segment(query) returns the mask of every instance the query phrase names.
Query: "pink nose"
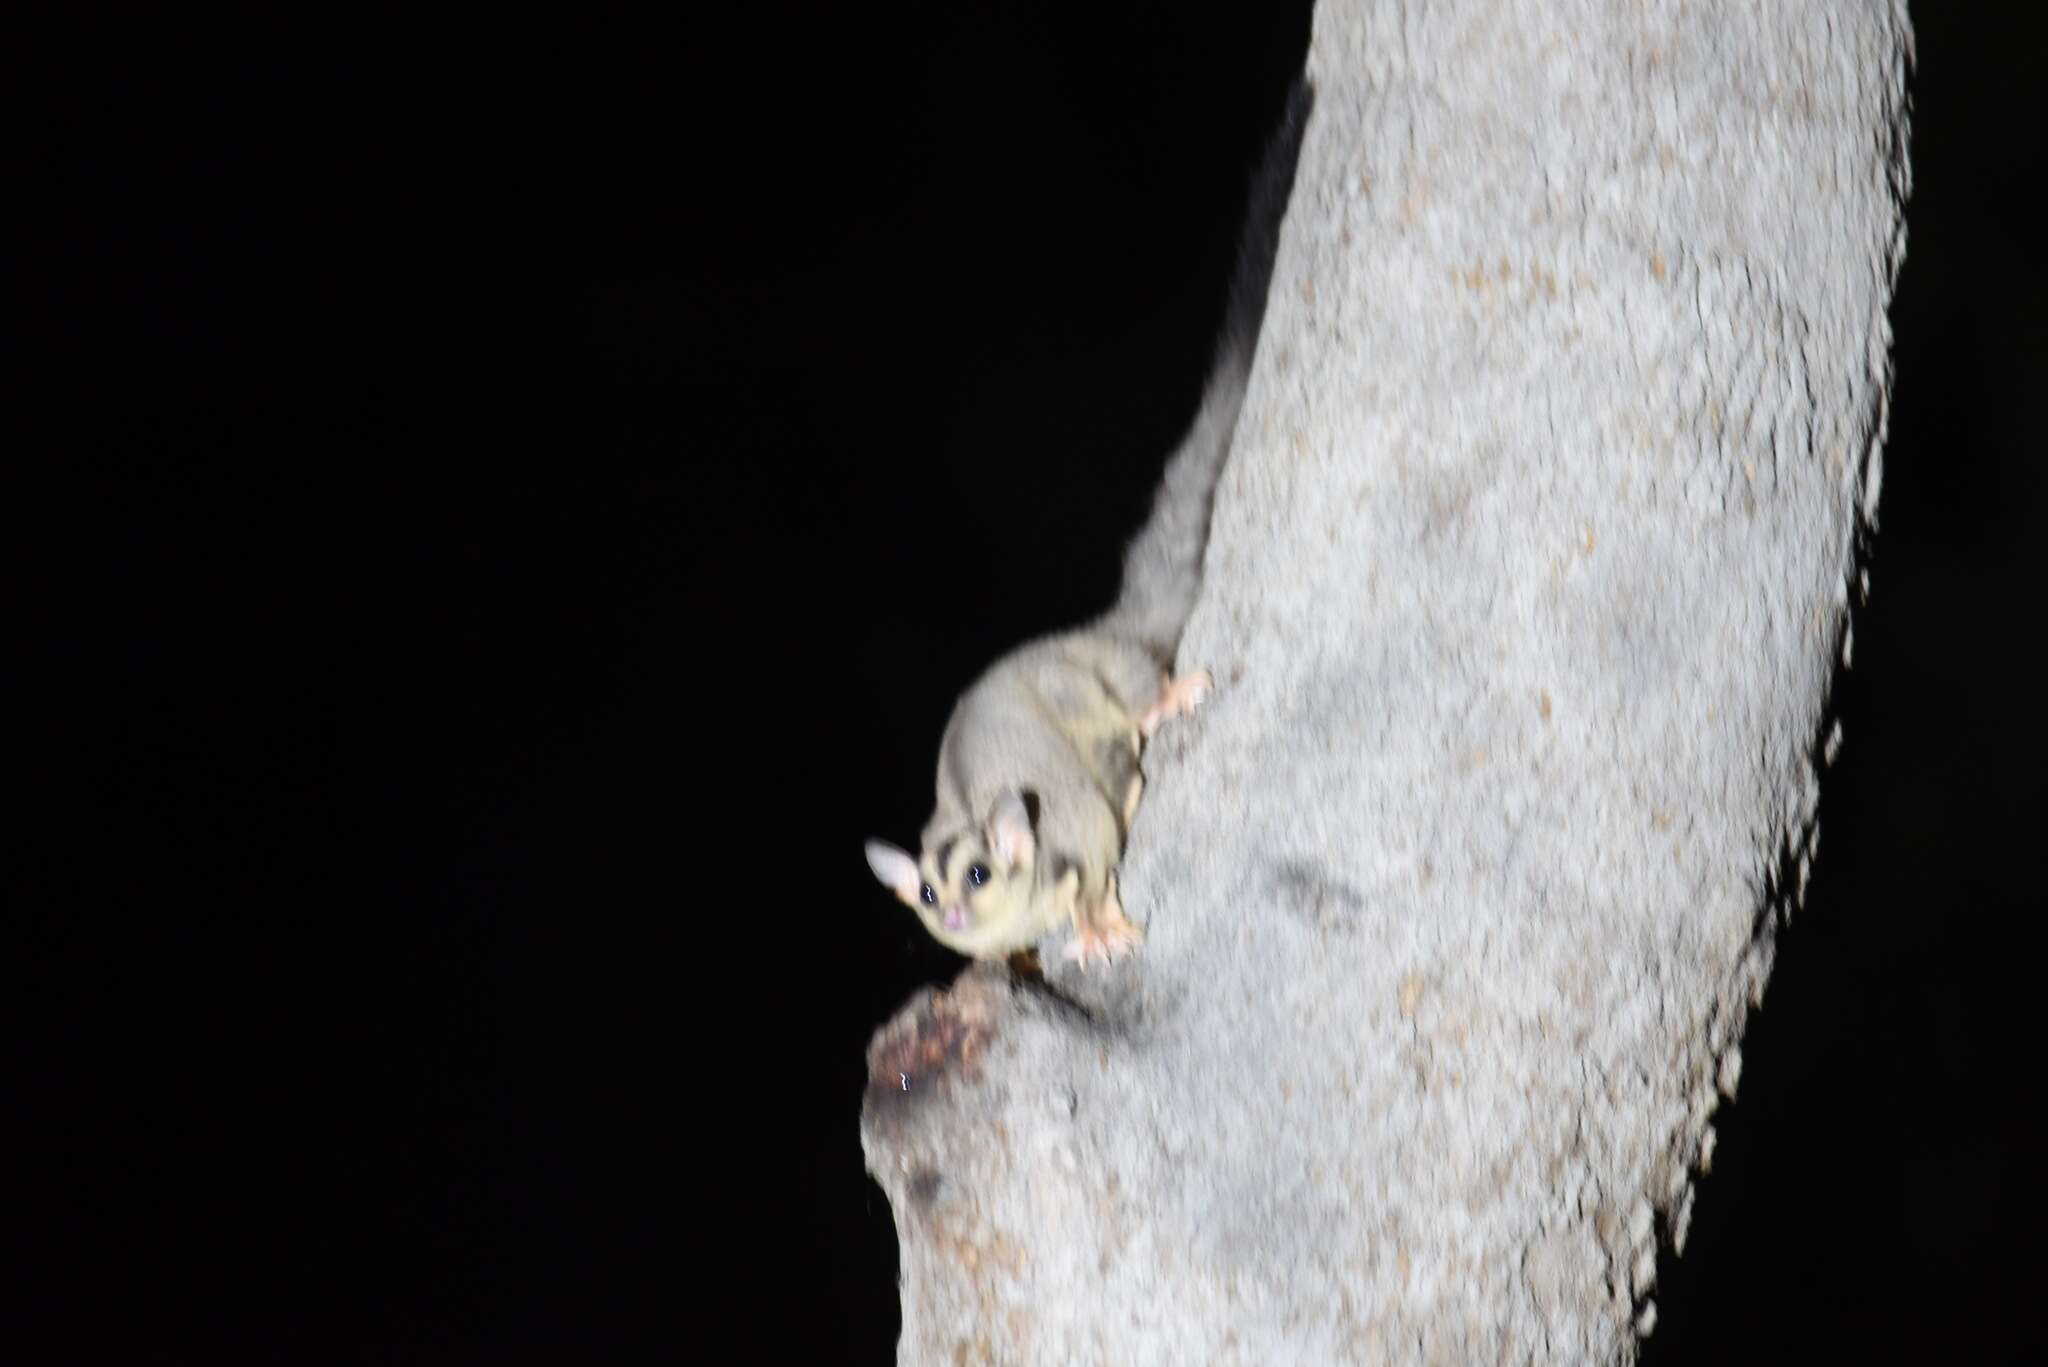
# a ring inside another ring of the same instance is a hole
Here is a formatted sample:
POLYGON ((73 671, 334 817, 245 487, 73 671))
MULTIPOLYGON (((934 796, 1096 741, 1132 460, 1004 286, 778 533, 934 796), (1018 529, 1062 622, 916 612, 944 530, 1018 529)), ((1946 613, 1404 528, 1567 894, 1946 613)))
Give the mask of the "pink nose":
POLYGON ((946 929, 956 931, 964 928, 967 919, 964 905, 955 903, 947 905, 944 915, 944 925, 946 929))

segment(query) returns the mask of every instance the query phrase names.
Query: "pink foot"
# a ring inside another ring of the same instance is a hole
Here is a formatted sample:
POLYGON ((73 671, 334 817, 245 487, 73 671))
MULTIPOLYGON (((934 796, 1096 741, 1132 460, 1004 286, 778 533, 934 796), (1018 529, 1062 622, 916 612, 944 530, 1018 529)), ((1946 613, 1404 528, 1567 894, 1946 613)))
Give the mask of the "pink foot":
POLYGON ((1134 950, 1143 940, 1143 931, 1123 915, 1116 889, 1113 883, 1101 906, 1092 917, 1085 916, 1077 906, 1074 923, 1075 937, 1065 951, 1065 957, 1086 968, 1098 959, 1106 963, 1134 950))
POLYGON ((1139 727, 1142 737, 1149 740, 1158 727, 1171 717, 1189 715, 1205 699, 1212 687, 1211 676, 1205 671, 1197 671, 1177 679, 1163 678, 1161 695, 1140 718, 1139 727))

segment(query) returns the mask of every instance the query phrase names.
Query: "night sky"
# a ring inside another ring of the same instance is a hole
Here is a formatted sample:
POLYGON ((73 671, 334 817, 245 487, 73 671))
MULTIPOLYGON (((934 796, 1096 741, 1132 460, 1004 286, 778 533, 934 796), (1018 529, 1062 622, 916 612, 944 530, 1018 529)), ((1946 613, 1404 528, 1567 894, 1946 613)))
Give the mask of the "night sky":
MULTIPOLYGON (((1122 548, 1203 381, 1249 174, 1307 44, 1307 6, 1146 5, 750 6, 751 20, 425 29, 413 21, 115 23, 15 51, 18 248, 8 266, 6 558, 20 816, 9 846, 9 1134, 0 1355, 17 1362, 484 1362, 691 1358, 887 1362, 897 1333, 895 1236, 856 1137, 867 1037, 914 990, 959 968, 869 878, 862 838, 914 839, 950 700, 1002 648, 1107 604, 1122 548)), ((2048 1354, 2034 933, 2042 895, 2023 877, 2045 813, 2022 547, 2048 516, 2036 412, 2048 373, 2039 219, 2022 209, 2045 37, 1937 6, 1920 15, 1909 250, 1894 309, 1897 380, 1870 600, 1836 702, 1848 740, 1823 789, 1821 861, 1781 951, 1681 1262, 1666 1261, 1647 1362, 2033 1360, 2048 1354)))

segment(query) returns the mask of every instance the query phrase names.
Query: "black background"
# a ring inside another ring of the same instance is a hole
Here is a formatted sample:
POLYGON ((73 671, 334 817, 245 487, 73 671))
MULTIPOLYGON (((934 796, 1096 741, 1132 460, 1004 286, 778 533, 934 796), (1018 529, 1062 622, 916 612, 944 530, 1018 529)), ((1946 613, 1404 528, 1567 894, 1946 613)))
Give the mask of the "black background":
MULTIPOLYGON (((422 27, 416 19, 150 21, 105 14, 13 51, 18 249, 10 269, 8 609, 20 629, 8 901, 27 952, 11 956, 5 1328, 9 1360, 480 1362, 741 1352, 750 1360, 889 1361, 897 1325, 894 1232, 856 1141, 865 1039, 908 993, 956 968, 867 878, 859 840, 916 834, 946 706, 993 653, 1108 600, 1121 546, 1202 382, 1248 173, 1307 43, 1306 8, 1157 5, 753 7, 748 18, 422 27)), ((2033 932, 2042 899, 2025 875, 2043 811, 2023 551, 2046 509, 2032 423, 2046 371, 2038 221, 2026 212, 2043 28, 1939 6, 1919 19, 1909 251, 1895 306, 1897 388, 1870 602, 1837 700, 1848 743, 1824 790, 1819 871, 1788 933, 1682 1261, 1667 1262, 1648 1361, 2020 1359, 2045 1352, 2033 932)))

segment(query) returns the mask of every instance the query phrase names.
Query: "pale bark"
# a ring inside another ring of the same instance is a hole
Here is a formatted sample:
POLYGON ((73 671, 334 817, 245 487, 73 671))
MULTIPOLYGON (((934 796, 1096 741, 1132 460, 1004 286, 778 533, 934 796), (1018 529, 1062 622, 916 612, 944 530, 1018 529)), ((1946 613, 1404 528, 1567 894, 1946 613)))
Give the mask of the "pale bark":
POLYGON ((1653 1317, 1658 1254, 1682 1248, 1717 1099, 1740 1075, 1739 1040, 1812 855, 1829 681, 1846 656, 1858 550, 1874 514, 1889 381, 1887 305, 1904 238, 1906 17, 1901 2, 1728 4, 1325 0, 1309 62, 1317 93, 1238 442, 1220 487, 1204 588, 1179 659, 1214 673, 1218 691, 1198 718, 1161 732, 1123 874, 1123 904, 1149 935, 1137 961, 1108 975, 1053 974, 1078 1009, 984 969, 910 1010, 877 1040, 862 1138, 901 1235, 904 1362, 1094 1363, 1628 1361, 1653 1317))

